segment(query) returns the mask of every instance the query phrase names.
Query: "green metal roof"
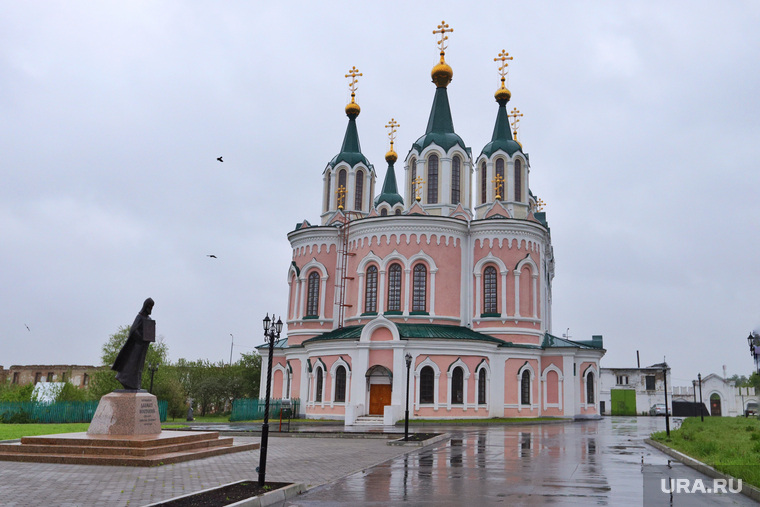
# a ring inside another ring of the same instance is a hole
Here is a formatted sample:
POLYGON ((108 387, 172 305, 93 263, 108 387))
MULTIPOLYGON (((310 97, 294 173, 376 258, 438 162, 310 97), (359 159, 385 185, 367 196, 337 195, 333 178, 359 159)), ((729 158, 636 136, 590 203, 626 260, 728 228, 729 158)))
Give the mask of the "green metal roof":
POLYGON ((312 338, 306 340, 301 343, 305 344, 319 341, 340 340, 358 340, 362 332, 363 325, 359 325, 355 326, 350 326, 333 330, 312 338))
MULTIPOLYGON (((287 344, 287 338, 282 338, 278 340, 277 340, 274 345, 274 349, 284 349, 289 348, 287 344)), ((255 347, 257 349, 268 349, 269 346, 268 343, 264 343, 255 347)))
POLYGON ((545 332, 544 340, 542 344, 542 348, 570 348, 593 349, 602 349, 603 346, 602 336, 594 336, 591 341, 575 341, 557 337, 545 332))
POLYGON ((469 154, 470 150, 465 145, 463 140, 455 133, 447 93, 446 87, 438 87, 436 90, 432 107, 425 135, 419 138, 413 145, 412 149, 416 148, 418 152, 422 152, 426 147, 433 143, 439 146, 446 152, 452 147, 457 144, 469 154))
POLYGON ((483 341, 501 344, 503 341, 494 337, 477 332, 465 327, 449 325, 419 324, 402 324, 400 323, 396 325, 402 338, 423 339, 443 339, 483 341))
POLYGON ((368 160, 361 152, 360 144, 358 134, 356 123, 356 116, 350 115, 348 124, 340 153, 335 156, 328 164, 332 168, 340 162, 345 162, 352 167, 361 162, 365 164, 368 168, 372 167, 368 160))
POLYGON ((398 203, 404 204, 403 198, 398 192, 397 181, 395 175, 394 164, 393 162, 389 162, 381 193, 374 199, 374 205, 377 206, 383 202, 388 203, 391 207, 398 203))
POLYGON ((491 141, 484 147, 481 153, 489 157, 498 150, 502 150, 511 156, 518 151, 522 152, 522 149, 518 143, 513 140, 510 128, 508 115, 506 109, 507 100, 500 100, 496 121, 491 141))

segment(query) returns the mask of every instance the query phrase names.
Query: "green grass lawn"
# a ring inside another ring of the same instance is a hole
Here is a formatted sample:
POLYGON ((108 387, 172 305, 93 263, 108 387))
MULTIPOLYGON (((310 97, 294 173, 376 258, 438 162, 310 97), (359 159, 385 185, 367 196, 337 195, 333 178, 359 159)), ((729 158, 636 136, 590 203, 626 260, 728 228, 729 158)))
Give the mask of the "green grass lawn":
POLYGON ((82 432, 87 431, 90 423, 68 423, 66 424, 0 424, 0 440, 9 440, 16 439, 27 436, 82 432))
POLYGON ((679 430, 672 430, 669 439, 665 431, 653 433, 652 439, 690 456, 711 466, 720 471, 756 486, 760 487, 760 420, 755 418, 733 417, 705 417, 704 422, 698 417, 685 419, 679 430))

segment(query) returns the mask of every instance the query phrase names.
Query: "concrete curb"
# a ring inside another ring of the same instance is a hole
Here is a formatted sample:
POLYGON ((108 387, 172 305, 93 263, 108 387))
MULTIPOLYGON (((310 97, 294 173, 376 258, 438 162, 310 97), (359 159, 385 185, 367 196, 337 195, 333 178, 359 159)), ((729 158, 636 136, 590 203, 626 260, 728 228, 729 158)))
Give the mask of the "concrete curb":
MULTIPOLYGON (((271 491, 259 496, 246 499, 228 505, 228 507, 264 507, 278 503, 304 493, 307 489, 304 484, 296 483, 288 486, 271 491)), ((159 506, 166 502, 172 501, 223 488, 232 485, 244 482, 254 482, 250 480, 241 480, 230 483, 179 496, 149 504, 144 507, 152 507, 159 506)))
POLYGON ((421 441, 404 441, 403 438, 396 440, 387 441, 387 445, 392 446, 414 447, 418 447, 420 448, 435 444, 442 441, 449 440, 452 436, 448 433, 444 433, 435 437, 421 441))
MULTIPOLYGON (((676 459, 680 462, 712 478, 726 479, 737 479, 729 475, 723 473, 708 465, 652 439, 647 438, 643 440, 647 444, 676 459)), ((760 502, 760 489, 752 485, 742 481, 742 488, 741 493, 754 500, 760 502)))

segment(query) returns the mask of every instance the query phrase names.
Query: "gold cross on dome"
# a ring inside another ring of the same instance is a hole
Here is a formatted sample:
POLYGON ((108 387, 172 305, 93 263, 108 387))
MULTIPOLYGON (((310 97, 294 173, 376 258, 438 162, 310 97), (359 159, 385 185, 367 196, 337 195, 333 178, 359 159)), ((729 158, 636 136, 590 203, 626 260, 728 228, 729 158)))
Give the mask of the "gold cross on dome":
POLYGON ((495 199, 496 200, 501 200, 501 192, 504 181, 504 178, 499 174, 497 174, 492 181, 494 183, 495 199))
POLYGON ((512 118, 511 124, 513 131, 513 135, 515 138, 517 134, 517 130, 519 126, 520 118, 524 116, 517 108, 513 108, 513 109, 508 115, 509 118, 512 118))
POLYGON ((341 184, 335 193, 339 196, 337 197, 338 204, 337 209, 341 210, 345 208, 344 207, 345 196, 347 192, 346 188, 342 185, 341 184))
POLYGON ((345 75, 346 78, 351 77, 351 82, 349 86, 352 96, 352 102, 354 96, 357 89, 356 85, 358 76, 364 75, 358 71, 355 66, 351 66, 353 68, 348 71, 349 73, 345 75))
POLYGON ((537 198, 536 203, 536 211, 538 212, 542 211, 546 203, 540 198, 537 198))
POLYGON ((421 199, 421 194, 423 186, 425 182, 421 176, 417 176, 412 182, 413 187, 413 191, 415 195, 415 200, 420 201, 421 199))
POLYGON ((453 32, 453 28, 449 28, 449 25, 442 21, 440 25, 437 26, 437 29, 432 32, 434 35, 440 33, 441 37, 440 41, 436 43, 439 44, 441 52, 444 52, 447 47, 444 42, 449 38, 444 34, 451 32, 453 32))
POLYGON ((501 61, 501 66, 497 67, 503 82, 508 71, 508 61, 513 60, 513 57, 508 54, 504 49, 499 54, 497 58, 494 58, 494 62, 501 61))
POLYGON ((397 131, 397 127, 400 127, 400 124, 397 123, 393 117, 388 124, 385 127, 390 129, 388 133, 390 140, 391 150, 393 147, 394 142, 395 138, 395 135, 397 131))

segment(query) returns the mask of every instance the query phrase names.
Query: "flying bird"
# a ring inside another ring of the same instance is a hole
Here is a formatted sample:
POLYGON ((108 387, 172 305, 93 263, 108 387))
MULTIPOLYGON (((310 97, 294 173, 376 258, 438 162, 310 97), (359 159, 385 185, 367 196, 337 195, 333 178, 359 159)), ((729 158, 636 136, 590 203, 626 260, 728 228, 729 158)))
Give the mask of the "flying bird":
POLYGON ((223 162, 223 157, 221 156, 216 159, 220 162, 223 162))
POLYGON ((28 325, 24 324, 28 331, 31 332, 31 331, 28 325))
POLYGON ((216 260, 217 256, 212 254, 208 254, 207 257, 214 258, 215 258, 216 260))

